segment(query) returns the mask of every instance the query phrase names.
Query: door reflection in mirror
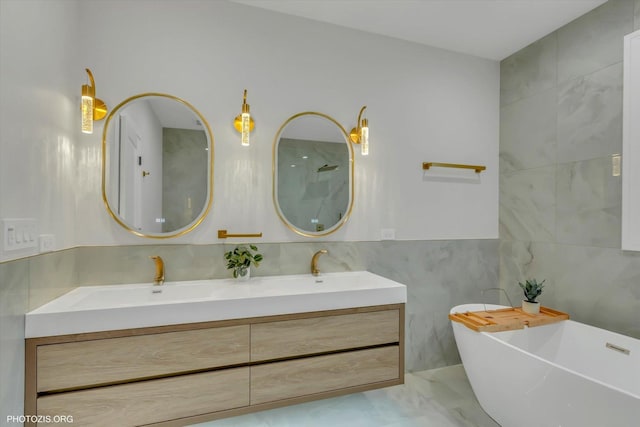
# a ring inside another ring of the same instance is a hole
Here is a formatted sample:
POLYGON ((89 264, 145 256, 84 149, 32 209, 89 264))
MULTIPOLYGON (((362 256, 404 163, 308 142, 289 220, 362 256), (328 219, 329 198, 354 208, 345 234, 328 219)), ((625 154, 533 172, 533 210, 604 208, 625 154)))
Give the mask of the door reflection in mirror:
POLYGON ((189 231, 199 223, 209 209, 211 194, 211 155, 210 132, 208 126, 200 114, 187 103, 169 95, 151 94, 131 98, 114 109, 106 124, 103 150, 105 157, 103 176, 103 194, 109 210, 115 220, 135 234, 151 237, 167 237, 189 231))

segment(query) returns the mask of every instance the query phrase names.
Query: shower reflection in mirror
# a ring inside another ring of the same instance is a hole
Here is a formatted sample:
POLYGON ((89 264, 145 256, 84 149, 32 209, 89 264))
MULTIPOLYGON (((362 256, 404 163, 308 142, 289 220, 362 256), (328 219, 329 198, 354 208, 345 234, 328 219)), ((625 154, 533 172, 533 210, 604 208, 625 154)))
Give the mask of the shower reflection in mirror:
POLYGON ((274 189, 276 207, 283 221, 297 233, 308 236, 317 236, 327 234, 339 228, 346 219, 351 210, 352 200, 352 150, 347 141, 346 132, 331 119, 317 113, 307 113, 285 124, 276 139, 274 154, 277 159, 275 163, 277 182, 274 189))

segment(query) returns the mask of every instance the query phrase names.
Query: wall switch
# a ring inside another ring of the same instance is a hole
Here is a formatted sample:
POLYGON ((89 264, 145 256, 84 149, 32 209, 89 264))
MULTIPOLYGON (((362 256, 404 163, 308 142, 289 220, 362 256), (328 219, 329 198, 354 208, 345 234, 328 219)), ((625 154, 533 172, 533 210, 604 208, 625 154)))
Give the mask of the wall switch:
POLYGON ((35 236, 37 232, 37 221, 34 219, 2 219, 2 238, 4 251, 11 251, 28 249, 37 247, 35 236))
POLYGON ((43 234, 39 236, 39 249, 40 253, 53 251, 55 243, 55 236, 52 234, 43 234))
POLYGON ((395 229, 381 229, 381 240, 395 240, 395 229))

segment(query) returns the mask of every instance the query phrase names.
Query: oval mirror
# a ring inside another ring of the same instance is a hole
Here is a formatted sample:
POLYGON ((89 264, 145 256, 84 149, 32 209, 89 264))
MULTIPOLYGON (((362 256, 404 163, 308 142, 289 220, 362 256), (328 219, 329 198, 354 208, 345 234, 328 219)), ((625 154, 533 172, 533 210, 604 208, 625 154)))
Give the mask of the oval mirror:
POLYGON ((318 237, 330 234, 340 228, 347 220, 352 210, 354 189, 353 162, 353 151, 344 128, 334 119, 322 113, 304 112, 290 117, 280 128, 274 140, 273 151, 273 195, 275 207, 280 219, 293 231, 306 237, 318 237))
POLYGON ((103 135, 102 193, 108 212, 122 226, 134 234, 145 237, 160 238, 175 237, 193 230, 204 218, 211 207, 213 182, 213 138, 209 125, 201 114, 189 103, 172 95, 153 93, 147 93, 128 98, 113 109, 106 120, 103 135))

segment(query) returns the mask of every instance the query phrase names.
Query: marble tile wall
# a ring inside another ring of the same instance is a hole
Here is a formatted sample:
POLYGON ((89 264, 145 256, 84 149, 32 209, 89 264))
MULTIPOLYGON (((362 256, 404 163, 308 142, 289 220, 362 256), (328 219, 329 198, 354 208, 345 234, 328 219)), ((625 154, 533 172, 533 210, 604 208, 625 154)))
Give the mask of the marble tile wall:
POLYGON ((568 312, 574 320, 635 337, 640 339, 640 324, 637 313, 640 308, 640 252, 625 252, 615 249, 592 246, 570 245, 521 241, 509 241, 503 240, 500 244, 500 271, 502 287, 506 290, 515 305, 523 298, 516 281, 526 277, 546 278, 547 282, 545 289, 540 299, 545 305, 568 312))
POLYGON ((162 128, 162 135, 162 213, 166 222, 162 224, 163 231, 173 231, 184 227, 192 222, 200 213, 206 204, 208 191, 207 184, 208 168, 206 151, 208 142, 206 133, 202 130, 169 128, 162 128), (191 172, 185 175, 185 169, 191 172))
POLYGON ((592 73, 559 83, 557 90, 557 159, 558 163, 591 159, 621 152, 622 144, 622 64, 620 55, 619 61, 592 73))
POLYGON ((634 2, 629 0, 609 0, 608 2, 571 22, 557 31, 558 44, 557 51, 557 82, 562 83, 571 79, 583 77, 621 61, 623 50, 622 38, 633 30, 633 18, 634 2))
POLYGON ((611 0, 501 62, 500 215, 500 283, 516 304, 522 297, 517 282, 532 277, 548 280, 541 302, 568 312, 577 320, 640 338, 640 325, 635 314, 640 307, 640 255, 620 251, 621 223, 621 177, 613 176, 611 156, 622 151, 622 40, 638 23, 638 0, 611 0))
MULTIPOLYGON (((497 292, 481 292, 498 285, 498 240, 456 240, 450 241, 321 242, 256 244, 265 258, 259 268, 252 270, 252 276, 308 273, 310 259, 317 250, 326 249, 330 252, 321 258, 319 265, 322 272, 367 270, 408 285, 408 301, 406 309, 406 370, 418 371, 460 363, 447 314, 452 306, 472 301, 497 302, 497 292)), ((147 282, 151 282, 155 266, 148 256, 161 255, 165 262, 167 281, 230 277, 222 255, 236 244, 194 245, 153 245, 104 247, 81 247, 0 264, 0 375, 3 379, 0 385, 1 414, 20 413, 22 406, 24 373, 24 313, 39 306, 77 286, 147 282)))
POLYGON ((501 62, 500 83, 500 102, 503 106, 555 87, 557 72, 556 54, 557 50, 557 35, 553 33, 526 47, 527 48, 515 53, 501 62))
POLYGON ((557 110, 557 96, 555 88, 546 90, 505 106, 501 109, 500 132, 500 173, 507 173, 555 164, 556 155, 556 133, 555 129, 557 110))
POLYGON ((27 310, 28 289, 25 283, 29 276, 29 260, 20 260, 9 263, 0 264, 0 379, 0 413, 3 417, 0 421, 1 426, 8 415, 22 415, 21 409, 23 405, 24 387, 24 314, 27 310))

